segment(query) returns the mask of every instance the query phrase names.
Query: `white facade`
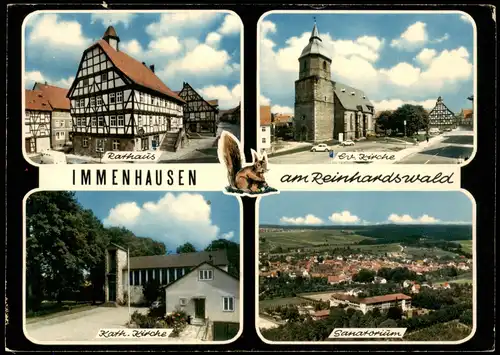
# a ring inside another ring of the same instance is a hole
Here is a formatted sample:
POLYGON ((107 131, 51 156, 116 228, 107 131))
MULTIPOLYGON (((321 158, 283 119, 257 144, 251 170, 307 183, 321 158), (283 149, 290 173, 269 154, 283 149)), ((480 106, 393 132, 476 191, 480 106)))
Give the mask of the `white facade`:
POLYGON ((204 263, 176 282, 165 288, 166 312, 169 314, 178 310, 184 311, 194 319, 202 319, 218 322, 240 322, 239 289, 240 291, 239 281, 225 272, 213 266, 208 263, 204 263))
POLYGON ((27 153, 32 153, 39 152, 50 149, 51 145, 50 138, 50 130, 51 112, 30 110, 26 110, 25 113, 24 125, 25 149, 27 153))
POLYGON ((260 126, 259 132, 259 136, 258 141, 259 139, 259 145, 261 150, 267 150, 271 148, 271 126, 260 126))

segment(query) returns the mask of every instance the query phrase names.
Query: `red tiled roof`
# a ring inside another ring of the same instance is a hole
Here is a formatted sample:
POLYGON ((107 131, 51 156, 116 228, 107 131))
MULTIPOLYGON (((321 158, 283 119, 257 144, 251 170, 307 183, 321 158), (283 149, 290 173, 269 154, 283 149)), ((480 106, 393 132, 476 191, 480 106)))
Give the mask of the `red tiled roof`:
POLYGON ((278 124, 281 123, 288 123, 293 116, 294 115, 288 114, 275 114, 274 118, 274 122, 278 124))
POLYGON ((117 34, 113 26, 109 26, 105 32, 103 37, 110 36, 117 37, 117 34))
POLYGON ((473 114, 473 110, 471 109, 462 109, 462 111, 464 119, 471 119, 473 114))
POLYGON ((43 95, 42 91, 34 90, 25 90, 25 110, 42 111, 52 111, 52 108, 47 98, 43 95))
POLYGON ((320 310, 315 312, 314 315, 316 317, 325 317, 329 316, 330 312, 330 310, 328 309, 324 310, 320 310))
POLYGON ((101 39, 97 43, 105 52, 116 67, 128 77, 137 84, 159 92, 182 102, 186 102, 169 88, 155 75, 151 69, 122 51, 117 51, 108 44, 105 40, 101 39))
POLYGON ((400 300, 411 300, 411 297, 401 293, 395 293, 397 294, 392 294, 379 296, 371 297, 362 299, 361 303, 368 304, 380 303, 393 301, 400 300))
POLYGON ((69 90, 55 86, 46 84, 35 83, 34 89, 41 91, 48 100, 53 109, 70 110, 70 101, 67 96, 69 90))
POLYGON ((271 125, 271 107, 269 106, 262 106, 261 104, 260 109, 260 125, 263 126, 267 126, 271 125))

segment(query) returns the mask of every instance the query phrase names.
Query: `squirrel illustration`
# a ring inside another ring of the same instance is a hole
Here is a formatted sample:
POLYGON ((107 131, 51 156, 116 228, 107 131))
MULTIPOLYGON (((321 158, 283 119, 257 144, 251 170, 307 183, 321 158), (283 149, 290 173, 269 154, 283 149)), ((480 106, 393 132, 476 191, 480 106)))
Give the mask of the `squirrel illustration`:
POLYGON ((247 167, 243 167, 244 162, 238 141, 230 134, 226 132, 222 132, 219 143, 219 148, 220 154, 227 168, 229 185, 233 188, 247 192, 257 192, 268 186, 265 180, 264 174, 267 170, 267 153, 260 157, 259 156, 256 151, 252 150, 253 164, 247 167))

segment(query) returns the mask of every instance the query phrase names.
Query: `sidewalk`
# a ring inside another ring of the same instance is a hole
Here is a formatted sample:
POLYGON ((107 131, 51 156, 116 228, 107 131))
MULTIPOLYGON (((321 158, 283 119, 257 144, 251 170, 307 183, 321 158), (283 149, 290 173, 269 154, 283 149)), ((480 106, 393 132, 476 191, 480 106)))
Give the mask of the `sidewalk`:
POLYGON ((413 154, 418 153, 422 151, 432 145, 441 141, 445 138, 443 135, 439 135, 434 137, 429 138, 429 142, 425 141, 420 142, 416 145, 412 145, 408 148, 406 148, 398 152, 397 157, 394 163, 403 159, 413 154))

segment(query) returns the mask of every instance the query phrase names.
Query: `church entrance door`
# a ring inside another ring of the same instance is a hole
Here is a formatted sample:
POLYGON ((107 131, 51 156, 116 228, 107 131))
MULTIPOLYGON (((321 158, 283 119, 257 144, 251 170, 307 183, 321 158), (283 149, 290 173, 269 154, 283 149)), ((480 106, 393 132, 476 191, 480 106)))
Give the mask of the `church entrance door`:
POLYGON ((116 275, 112 274, 111 274, 109 275, 108 276, 108 302, 115 302, 116 300, 116 275))

